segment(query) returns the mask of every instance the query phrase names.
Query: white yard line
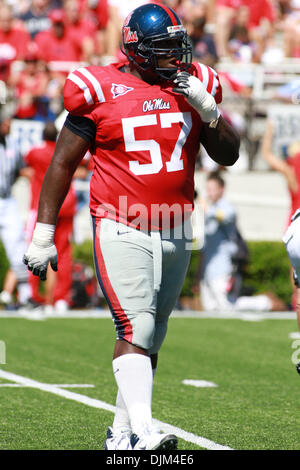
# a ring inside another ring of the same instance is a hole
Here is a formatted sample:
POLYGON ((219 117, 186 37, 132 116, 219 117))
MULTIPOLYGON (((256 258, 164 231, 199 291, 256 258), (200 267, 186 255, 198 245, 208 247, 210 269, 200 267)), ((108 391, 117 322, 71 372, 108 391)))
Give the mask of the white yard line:
MULTIPOLYGON (((56 385, 54 385, 43 383, 0 369, 0 378, 23 385, 60 396, 94 408, 101 409, 115 413, 115 407, 105 402, 83 395, 60 388, 56 385)), ((232 448, 218 444, 213 441, 186 431, 182 429, 154 419, 154 424, 159 427, 162 431, 175 434, 178 437, 184 440, 195 444, 203 448, 211 450, 233 450, 232 448)))
MULTIPOLYGON (((65 388, 93 388, 96 386, 92 384, 50 384, 56 387, 65 388)), ((1 382, 0 387, 6 388, 4 387, 26 387, 30 387, 32 386, 23 384, 15 383, 2 383, 1 382)))
POLYGON ((201 388, 218 387, 218 385, 213 382, 208 381, 204 380, 203 380, 186 379, 182 381, 182 384, 196 387, 201 388))

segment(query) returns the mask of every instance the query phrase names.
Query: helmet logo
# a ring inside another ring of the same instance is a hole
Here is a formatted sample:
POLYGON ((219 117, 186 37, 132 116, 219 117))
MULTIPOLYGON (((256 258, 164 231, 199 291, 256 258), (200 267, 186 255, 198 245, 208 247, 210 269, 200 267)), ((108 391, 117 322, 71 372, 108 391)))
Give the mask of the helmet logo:
POLYGON ((168 25, 167 30, 169 34, 179 32, 177 31, 181 31, 185 32, 186 30, 184 26, 180 24, 178 25, 169 26, 168 25))
POLYGON ((132 43, 137 43, 138 41, 137 31, 131 31, 130 27, 126 26, 125 26, 123 30, 124 32, 124 42, 125 44, 132 43))
POLYGON ((133 90, 133 88, 132 87, 128 87, 122 84, 117 84, 113 83, 112 86, 111 90, 114 99, 120 96, 124 95, 128 92, 133 90))

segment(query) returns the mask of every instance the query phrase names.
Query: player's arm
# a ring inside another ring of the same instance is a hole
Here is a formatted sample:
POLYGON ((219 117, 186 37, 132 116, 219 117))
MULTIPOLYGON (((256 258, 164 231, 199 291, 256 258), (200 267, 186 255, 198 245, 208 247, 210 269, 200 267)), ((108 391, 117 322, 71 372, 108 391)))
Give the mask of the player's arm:
POLYGON ((269 120, 267 123, 265 132, 263 137, 262 146, 262 155, 264 159, 270 166, 274 170, 278 171, 284 175, 287 181, 288 185, 292 192, 297 192, 298 186, 297 179, 293 168, 289 166, 286 162, 277 157, 272 151, 273 127, 272 123, 269 120))
POLYGON ((32 271, 34 275, 39 276, 41 280, 45 280, 49 261, 53 270, 57 271, 57 253, 54 241, 55 226, 60 208, 68 192, 74 172, 91 144, 92 135, 94 131, 93 124, 83 118, 70 117, 66 122, 59 136, 52 159, 51 163, 46 173, 43 183, 40 196, 37 223, 34 232, 32 241, 24 257, 24 263, 28 265, 28 269, 32 271), (82 131, 80 124, 87 132, 82 131))
POLYGON ((210 157, 219 164, 223 166, 230 166, 234 164, 239 157, 239 153, 240 139, 238 134, 228 122, 220 115, 217 124, 216 128, 209 127, 209 123, 204 122, 204 123, 201 135, 201 142, 205 148, 210 157))
POLYGON ((174 85, 173 91, 183 95, 199 114, 202 120, 203 124, 200 140, 211 158, 221 165, 230 166, 236 162, 239 156, 239 150, 240 140, 238 135, 234 129, 221 116, 215 99, 206 89, 206 87, 200 79, 186 72, 179 72, 173 77, 174 85))

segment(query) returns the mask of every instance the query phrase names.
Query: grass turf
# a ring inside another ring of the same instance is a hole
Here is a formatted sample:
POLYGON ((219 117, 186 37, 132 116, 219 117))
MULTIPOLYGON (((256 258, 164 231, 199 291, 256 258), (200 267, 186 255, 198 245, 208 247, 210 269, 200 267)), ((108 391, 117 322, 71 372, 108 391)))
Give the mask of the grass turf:
MULTIPOLYGON (((244 322, 239 320, 171 318, 167 337, 160 354, 153 395, 153 417, 235 449, 299 449, 300 412, 299 395, 300 380, 291 361, 292 341, 287 335, 296 328, 295 321, 268 320, 261 322, 244 322), (197 388, 181 384, 183 379, 203 379, 218 383, 218 388, 197 388)), ((70 390, 114 405, 116 389, 111 366, 114 333, 112 322, 106 319, 53 319, 42 322, 36 322, 20 319, 0 319, 0 339, 6 342, 6 365, 0 365, 1 369, 46 383, 77 383, 94 384, 96 388, 76 389, 70 390)), ((0 449, 103 449, 106 429, 112 422, 113 415, 107 411, 97 409, 45 392, 29 388, 0 388, 0 449)), ((196 445, 179 439, 179 450, 200 449, 196 445)))

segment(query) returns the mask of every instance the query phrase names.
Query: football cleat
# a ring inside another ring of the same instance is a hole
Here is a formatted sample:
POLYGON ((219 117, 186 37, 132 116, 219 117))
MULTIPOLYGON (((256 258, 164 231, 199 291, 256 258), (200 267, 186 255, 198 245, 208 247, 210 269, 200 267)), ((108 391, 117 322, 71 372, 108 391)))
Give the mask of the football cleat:
POLYGON ((132 450, 131 440, 130 439, 131 435, 130 431, 127 430, 129 429, 123 430, 117 430, 115 433, 111 427, 108 427, 107 432, 107 436, 105 442, 104 450, 132 450))
POLYGON ((135 434, 131 434, 131 440, 132 450, 177 450, 177 437, 172 434, 164 434, 157 431, 149 431, 139 436, 135 434))
POLYGON ((297 362, 296 369, 299 375, 300 373, 300 361, 298 364, 297 362))

